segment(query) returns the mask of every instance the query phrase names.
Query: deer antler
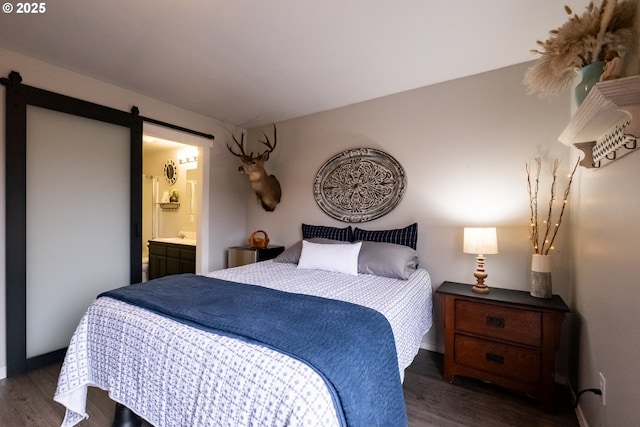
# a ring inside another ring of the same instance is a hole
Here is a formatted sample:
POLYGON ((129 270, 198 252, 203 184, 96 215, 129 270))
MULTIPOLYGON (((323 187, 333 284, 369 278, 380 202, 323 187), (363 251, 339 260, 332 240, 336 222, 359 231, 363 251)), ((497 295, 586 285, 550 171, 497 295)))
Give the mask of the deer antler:
POLYGON ((263 155, 268 152, 271 153, 276 148, 277 142, 277 131, 275 123, 273 124, 274 130, 274 141, 273 146, 271 143, 268 137, 264 131, 263 134, 266 139, 266 141, 260 140, 259 141, 268 147, 268 150, 266 150, 260 155, 263 155))
POLYGON ((248 161, 252 159, 253 159, 253 152, 249 155, 246 154, 244 148, 244 133, 242 133, 241 135, 241 139, 240 143, 232 133, 232 137, 235 143, 239 148, 241 152, 241 154, 236 153, 227 143, 227 147, 231 153, 235 156, 240 158, 244 161, 248 161))

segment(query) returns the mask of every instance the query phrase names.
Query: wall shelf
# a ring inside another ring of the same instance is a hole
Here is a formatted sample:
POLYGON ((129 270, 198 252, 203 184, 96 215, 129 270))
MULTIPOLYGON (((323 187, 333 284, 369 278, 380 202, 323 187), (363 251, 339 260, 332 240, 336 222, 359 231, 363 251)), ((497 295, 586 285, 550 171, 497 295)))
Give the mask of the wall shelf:
POLYGON ((614 80, 597 83, 590 92, 572 117, 569 123, 558 139, 566 145, 574 145, 586 154, 580 165, 587 167, 602 167, 635 150, 637 146, 637 139, 640 135, 640 76, 631 76, 614 80))
POLYGON ((159 203, 160 207, 164 210, 176 210, 180 207, 180 203, 178 202, 163 202, 159 203))

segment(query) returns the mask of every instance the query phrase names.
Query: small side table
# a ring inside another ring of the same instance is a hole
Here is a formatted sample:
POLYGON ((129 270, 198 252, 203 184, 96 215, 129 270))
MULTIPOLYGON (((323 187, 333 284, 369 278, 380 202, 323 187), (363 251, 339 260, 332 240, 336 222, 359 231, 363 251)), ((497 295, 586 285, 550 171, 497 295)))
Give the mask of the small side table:
POLYGON ((492 287, 488 294, 473 293, 471 285, 445 281, 436 291, 442 304, 444 327, 445 353, 444 380, 451 383, 456 375, 483 380, 529 395, 540 400, 545 411, 552 411, 555 368, 555 354, 559 347, 562 322, 569 308, 557 294, 550 299, 541 299, 533 297, 527 292, 492 287))
POLYGON ((228 248, 228 258, 227 267, 230 268, 275 258, 277 256, 285 250, 284 246, 267 246, 266 248, 260 249, 251 248, 248 246, 237 246, 228 248))

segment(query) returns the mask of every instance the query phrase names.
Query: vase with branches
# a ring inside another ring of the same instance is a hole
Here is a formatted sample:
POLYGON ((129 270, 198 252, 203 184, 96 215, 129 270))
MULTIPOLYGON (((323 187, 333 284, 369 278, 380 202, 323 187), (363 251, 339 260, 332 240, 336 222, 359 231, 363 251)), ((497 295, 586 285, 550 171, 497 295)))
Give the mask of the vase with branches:
POLYGON ((565 5, 565 11, 571 18, 561 26, 550 31, 550 37, 544 41, 537 41, 539 47, 531 51, 540 56, 536 63, 527 70, 523 79, 529 94, 537 94, 542 98, 553 97, 571 85, 578 71, 585 66, 604 60, 607 52, 614 51, 623 57, 637 48, 638 35, 634 28, 634 24, 638 7, 638 0, 604 0, 600 6, 595 6, 592 1, 582 15, 574 14, 571 8, 565 5))
POLYGON ((531 295, 540 298, 552 298, 552 287, 549 251, 553 249, 553 244, 558 233, 566 207, 574 175, 581 160, 577 161, 569 176, 567 185, 562 197, 561 205, 557 207, 557 180, 560 161, 556 159, 552 166, 552 177, 549 202, 543 213, 539 213, 539 208, 545 209, 539 206, 538 201, 542 163, 541 158, 535 158, 535 170, 527 162, 526 167, 530 209, 530 240, 533 246, 532 267, 532 286, 531 295))

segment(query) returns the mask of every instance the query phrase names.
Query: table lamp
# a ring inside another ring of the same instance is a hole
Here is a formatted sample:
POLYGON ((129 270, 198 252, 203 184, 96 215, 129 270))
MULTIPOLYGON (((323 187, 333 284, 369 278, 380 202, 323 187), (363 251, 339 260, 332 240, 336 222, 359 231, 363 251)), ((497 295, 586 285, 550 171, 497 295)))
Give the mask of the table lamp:
POLYGON ((474 275, 477 281, 471 290, 478 293, 489 293, 489 288, 484 282, 488 275, 485 270, 484 266, 485 254, 498 254, 496 227, 464 227, 463 253, 477 254, 477 266, 474 275))

